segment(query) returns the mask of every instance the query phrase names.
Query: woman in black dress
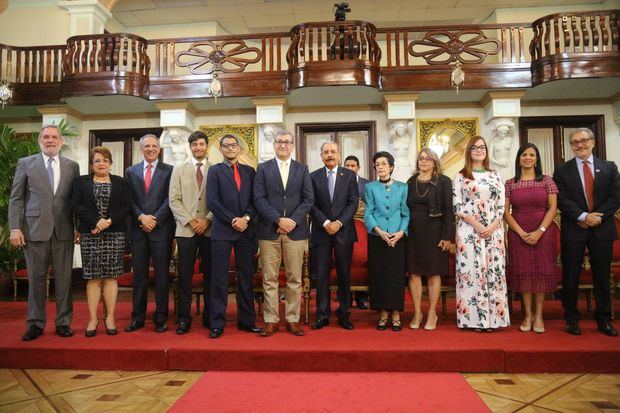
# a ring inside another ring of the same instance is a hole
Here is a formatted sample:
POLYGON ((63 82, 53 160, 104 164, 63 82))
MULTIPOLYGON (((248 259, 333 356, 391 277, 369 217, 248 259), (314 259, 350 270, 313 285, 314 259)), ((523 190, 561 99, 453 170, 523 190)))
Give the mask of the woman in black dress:
POLYGON ((87 297, 89 313, 89 320, 85 333, 86 338, 95 336, 98 324, 98 307, 102 292, 106 309, 105 328, 108 335, 117 335, 114 312, 118 290, 116 278, 123 273, 123 257, 125 246, 126 221, 132 207, 131 194, 127 183, 124 178, 109 174, 113 156, 106 147, 94 147, 90 152, 89 166, 93 173, 76 178, 73 183, 72 200, 72 207, 78 219, 83 269, 83 278, 87 280, 87 297))
POLYGON ((438 319, 436 309, 440 294, 441 286, 441 275, 449 275, 449 251, 454 231, 452 196, 452 184, 450 178, 442 174, 442 170, 439 158, 431 148, 423 148, 418 156, 416 170, 413 175, 408 181, 409 185, 407 203, 410 210, 411 218, 409 222, 409 236, 407 240, 407 256, 406 263, 409 276, 409 286, 414 307, 414 314, 410 325, 410 329, 418 329, 423 318, 421 307, 422 287, 422 276, 427 277, 430 306, 424 330, 435 330, 438 319))

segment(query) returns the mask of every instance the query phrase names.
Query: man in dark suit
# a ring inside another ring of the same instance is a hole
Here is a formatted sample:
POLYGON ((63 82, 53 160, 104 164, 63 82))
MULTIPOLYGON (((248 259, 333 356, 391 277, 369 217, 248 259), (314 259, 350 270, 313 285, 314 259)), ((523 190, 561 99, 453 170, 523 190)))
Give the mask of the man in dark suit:
POLYGON ((595 158, 592 153, 595 143, 594 133, 586 128, 578 128, 569 137, 575 158, 557 167, 554 172, 554 179, 559 189, 558 204, 561 213, 561 255, 563 271, 562 292, 562 303, 565 311, 566 329, 569 334, 581 335, 577 305, 579 278, 581 272, 585 247, 588 249, 593 277, 594 293, 596 305, 595 316, 599 331, 609 336, 617 336, 617 332, 611 324, 610 271, 613 243, 617 236, 614 215, 620 206, 620 176, 615 163, 595 158))
POLYGON ((307 216, 314 203, 312 184, 307 167, 292 159, 294 140, 292 133, 280 130, 276 135, 274 145, 276 157, 259 165, 254 183, 254 203, 259 215, 257 233, 260 249, 260 259, 263 272, 263 284, 265 299, 264 317, 266 324, 265 329, 261 336, 270 336, 278 331, 279 319, 278 281, 280 264, 283 260, 287 275, 287 285, 285 311, 288 331, 297 336, 303 336, 304 332, 299 323, 302 287, 301 280, 304 253, 309 233, 307 216))
MULTIPOLYGON (((355 172, 356 176, 359 194, 360 198, 360 202, 358 210, 358 214, 363 215, 363 207, 365 203, 365 190, 366 184, 370 181, 358 175, 360 168, 360 163, 358 158, 354 155, 350 155, 345 158, 344 167, 354 172, 355 172)), ((368 293, 364 291, 358 291, 354 293, 354 298, 358 308, 363 309, 368 309, 368 293)))
POLYGON ((253 268, 253 259, 257 249, 253 219, 257 215, 253 203, 253 186, 255 171, 251 166, 239 164, 238 159, 241 149, 238 140, 234 135, 226 134, 220 138, 220 149, 225 161, 211 167, 208 174, 206 198, 208 207, 214 215, 211 237, 211 252, 212 256, 210 294, 210 338, 219 338, 223 333, 226 321, 226 312, 228 292, 228 278, 231 252, 234 247, 237 281, 237 297, 238 319, 237 325, 239 330, 254 333, 261 333, 262 329, 255 327, 256 312, 254 306, 254 295, 252 282, 253 268))
POLYGON ((124 331, 131 332, 144 326, 146 316, 149 264, 152 259, 155 275, 155 297, 156 307, 154 315, 155 331, 164 332, 167 328, 169 293, 169 269, 171 254, 171 244, 174 231, 174 223, 167 198, 173 166, 158 161, 160 146, 158 137, 150 134, 140 138, 140 146, 144 161, 129 167, 125 174, 132 194, 134 211, 129 233, 132 244, 133 290, 133 307, 131 321, 124 331))
POLYGON ((326 142, 321 147, 321 157, 325 166, 313 172, 311 176, 315 198, 315 202, 311 211, 312 223, 312 230, 311 237, 315 258, 317 278, 317 321, 311 326, 313 330, 320 329, 329 324, 330 310, 330 298, 329 283, 331 268, 332 254, 335 258, 338 284, 338 297, 339 307, 336 313, 341 327, 348 330, 353 330, 353 325, 349 319, 349 313, 351 302, 350 279, 350 271, 353 249, 353 243, 357 241, 357 237, 353 220, 359 203, 358 185, 356 181, 356 174, 345 168, 339 167, 340 155, 338 144, 334 142, 326 142))
POLYGON ((59 154, 64 140, 57 125, 46 125, 41 128, 38 141, 42 153, 19 159, 15 173, 9 203, 9 216, 10 242, 13 247, 23 248, 28 272, 28 303, 27 330, 22 339, 27 342, 41 336, 46 323, 46 283, 50 262, 55 275, 56 315, 56 334, 62 337, 71 337, 73 333, 70 327, 73 311, 71 292, 71 282, 74 241, 74 219, 70 203, 72 191, 73 180, 79 176, 79 167, 77 163, 59 154))

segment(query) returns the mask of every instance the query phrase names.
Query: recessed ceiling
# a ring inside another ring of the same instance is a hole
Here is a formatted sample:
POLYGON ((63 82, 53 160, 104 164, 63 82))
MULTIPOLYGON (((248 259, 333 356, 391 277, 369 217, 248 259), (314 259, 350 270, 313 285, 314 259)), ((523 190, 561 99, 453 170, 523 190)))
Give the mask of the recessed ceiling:
MULTIPOLYGON (((114 17, 127 28, 143 26, 207 22, 215 21, 230 34, 238 34, 287 31, 296 24, 315 21, 329 21, 334 19, 334 4, 339 0, 119 0, 112 10, 114 17)), ((363 20, 371 22, 379 27, 457 24, 478 24, 483 22, 498 8, 556 7, 584 5, 591 9, 597 9, 605 0, 353 0, 348 1, 352 12, 347 15, 348 20, 363 20)))

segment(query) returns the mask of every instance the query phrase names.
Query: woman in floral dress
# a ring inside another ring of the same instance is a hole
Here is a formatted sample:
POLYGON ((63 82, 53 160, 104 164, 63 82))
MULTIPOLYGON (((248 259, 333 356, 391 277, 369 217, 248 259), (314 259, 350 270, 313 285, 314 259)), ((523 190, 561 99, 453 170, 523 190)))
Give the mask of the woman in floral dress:
POLYGON ((486 141, 481 136, 473 136, 468 143, 465 154, 465 166, 457 175, 454 181, 453 206, 457 217, 456 232, 456 280, 457 324, 459 328, 471 328, 480 331, 492 331, 500 327, 510 326, 507 298, 503 217, 505 202, 504 185, 498 172, 490 170, 486 141))

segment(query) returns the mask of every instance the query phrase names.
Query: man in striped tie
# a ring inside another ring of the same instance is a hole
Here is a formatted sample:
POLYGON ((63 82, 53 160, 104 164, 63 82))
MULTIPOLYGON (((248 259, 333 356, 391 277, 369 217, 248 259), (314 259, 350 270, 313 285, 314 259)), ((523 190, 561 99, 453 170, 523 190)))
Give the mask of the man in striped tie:
POLYGON ((558 206, 562 213, 561 220, 561 255, 563 272, 562 287, 562 303, 565 311, 566 331, 573 335, 581 335, 582 331, 579 325, 579 312, 577 308, 578 288, 585 250, 587 247, 591 266, 596 306, 594 315, 599 329, 603 334, 614 337, 618 335, 611 323, 610 272, 613 243, 617 236, 614 215, 620 206, 620 176, 615 163, 597 158, 593 154, 596 139, 594 134, 589 128, 578 128, 572 132, 569 138, 575 158, 557 167, 554 173, 554 179, 559 189, 558 206))

